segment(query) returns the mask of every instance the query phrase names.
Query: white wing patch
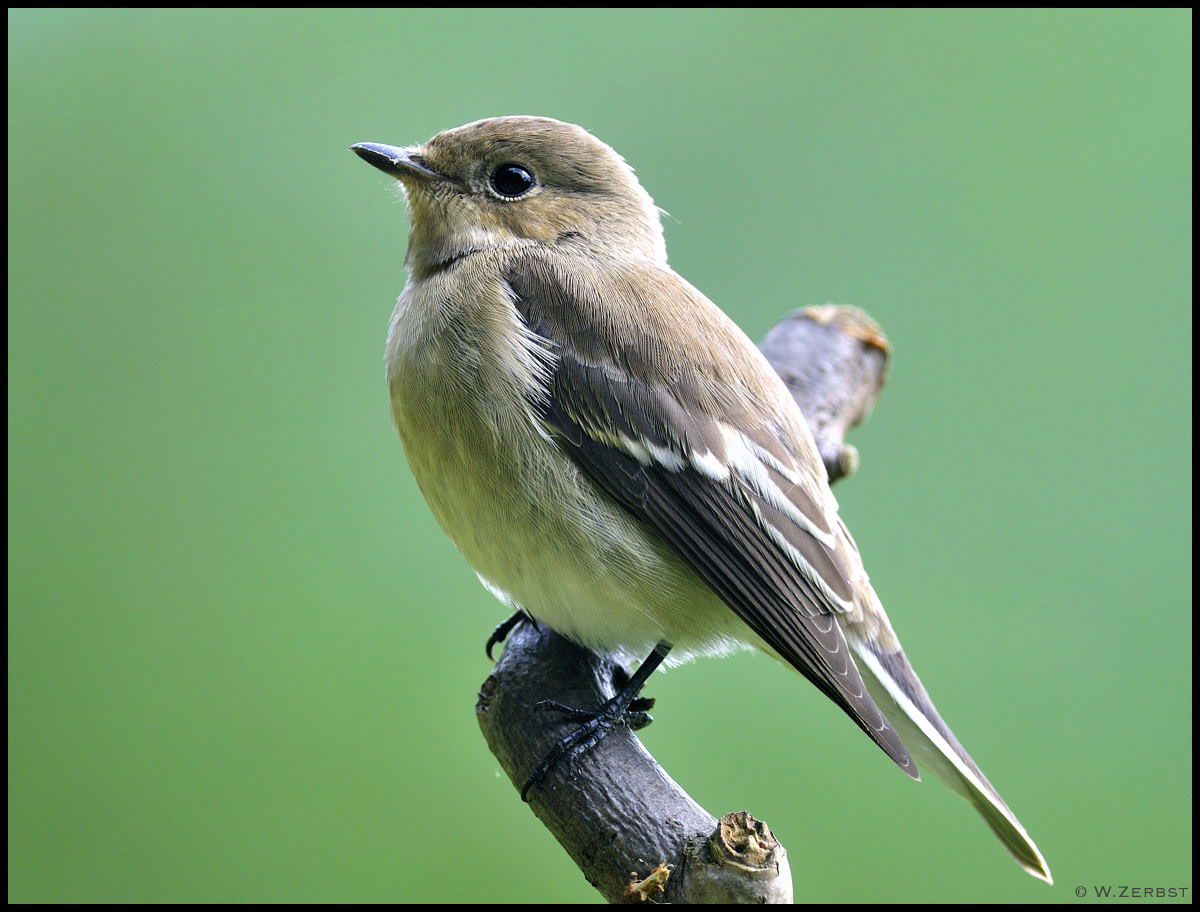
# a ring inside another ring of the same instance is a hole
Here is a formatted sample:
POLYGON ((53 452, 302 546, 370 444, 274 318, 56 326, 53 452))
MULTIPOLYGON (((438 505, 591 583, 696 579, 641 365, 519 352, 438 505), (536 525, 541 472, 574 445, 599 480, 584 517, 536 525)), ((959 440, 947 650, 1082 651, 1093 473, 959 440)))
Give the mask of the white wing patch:
MULTIPOLYGON (((727 425, 720 425, 728 454, 729 464, 750 487, 770 504, 830 549, 835 549, 837 542, 832 532, 820 528, 797 506, 768 474, 761 455, 763 451, 739 431, 727 425)), ((784 473, 789 479, 796 478, 795 484, 802 485, 796 470, 784 473)), ((823 498, 818 494, 811 499, 819 504, 823 498)), ((771 463, 779 462, 772 457, 771 463)))
POLYGON ((668 448, 660 447, 650 443, 646 443, 646 448, 650 456, 661 465, 671 471, 680 471, 687 463, 683 458, 668 448))
MULTIPOLYGON (((735 476, 753 492, 831 551, 837 553, 836 521, 829 523, 830 529, 821 528, 793 501, 766 469, 772 468, 795 486, 802 486, 813 502, 820 504, 827 500, 820 491, 805 483, 804 476, 796 464, 787 464, 732 426, 721 424, 720 428, 727 458, 723 461, 710 451, 693 451, 685 455, 642 439, 635 440, 625 435, 610 437, 609 442, 645 465, 656 464, 676 473, 689 466, 709 478, 724 483, 735 476)), ((758 505, 751 500, 750 505, 759 524, 790 561, 825 598, 836 612, 852 612, 855 608, 854 601, 838 595, 783 533, 764 517, 758 505)))
POLYGON ((711 452, 706 450, 702 453, 691 452, 689 461, 694 468, 709 477, 722 482, 728 480, 730 473, 730 468, 711 452))

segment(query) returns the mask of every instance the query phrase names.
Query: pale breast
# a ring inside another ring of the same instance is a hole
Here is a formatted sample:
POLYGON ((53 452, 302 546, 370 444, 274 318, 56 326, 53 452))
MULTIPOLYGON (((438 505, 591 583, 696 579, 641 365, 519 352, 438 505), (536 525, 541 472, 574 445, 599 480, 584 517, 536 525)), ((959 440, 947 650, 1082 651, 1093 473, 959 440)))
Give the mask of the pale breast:
POLYGON ((518 315, 498 285, 485 300, 465 295, 444 279, 405 290, 389 330, 388 373, 393 413, 411 469, 437 520, 479 575, 556 630, 588 646, 644 654, 662 638, 677 644, 680 659, 691 653, 726 651, 740 638, 737 619, 653 533, 597 491, 544 433, 528 402, 527 387, 530 372, 518 315))

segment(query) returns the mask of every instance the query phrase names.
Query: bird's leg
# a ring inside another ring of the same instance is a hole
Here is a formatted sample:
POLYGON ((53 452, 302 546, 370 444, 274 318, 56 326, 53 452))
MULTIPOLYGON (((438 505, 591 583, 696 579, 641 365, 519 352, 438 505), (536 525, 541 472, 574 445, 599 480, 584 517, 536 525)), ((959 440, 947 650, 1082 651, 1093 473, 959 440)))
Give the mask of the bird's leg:
POLYGON ((494 628, 485 645, 486 656, 494 662, 492 652, 494 647, 505 640, 509 633, 520 623, 533 620, 524 611, 518 610, 494 628))
POLYGON ((560 760, 577 758, 593 748, 613 729, 623 725, 633 730, 638 730, 651 723, 652 717, 646 712, 654 703, 653 699, 638 696, 650 675, 664 660, 671 648, 670 643, 660 642, 613 698, 591 711, 571 707, 554 700, 543 700, 536 704, 534 709, 555 711, 564 715, 572 721, 581 722, 581 726, 557 742, 541 762, 529 775, 521 790, 522 800, 527 800, 528 791, 543 778, 560 760))

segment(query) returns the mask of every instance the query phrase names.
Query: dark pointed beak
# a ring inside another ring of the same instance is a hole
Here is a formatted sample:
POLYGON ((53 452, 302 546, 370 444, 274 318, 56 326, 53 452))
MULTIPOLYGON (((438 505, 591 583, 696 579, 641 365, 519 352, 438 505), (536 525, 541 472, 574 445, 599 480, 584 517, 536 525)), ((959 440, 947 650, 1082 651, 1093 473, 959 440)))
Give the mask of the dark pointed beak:
POLYGON ((398 147, 383 144, 366 142, 353 144, 350 149, 366 162, 396 178, 443 179, 443 176, 428 167, 425 161, 419 153, 419 149, 398 147))

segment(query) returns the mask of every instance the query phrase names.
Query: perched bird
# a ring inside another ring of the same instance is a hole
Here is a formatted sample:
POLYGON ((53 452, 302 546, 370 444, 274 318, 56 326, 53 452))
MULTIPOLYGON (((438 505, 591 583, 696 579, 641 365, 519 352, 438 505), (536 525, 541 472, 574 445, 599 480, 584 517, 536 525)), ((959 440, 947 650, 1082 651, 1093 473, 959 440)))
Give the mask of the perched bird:
POLYGON ((657 665, 753 645, 794 667, 831 699, 905 772, 918 779, 918 761, 973 804, 1025 871, 1050 882, 1050 870, 1032 839, 946 725, 904 654, 837 507, 809 428, 785 386, 757 348, 725 314, 669 267, 658 209, 621 156, 582 128, 551 119, 521 116, 486 119, 440 133, 420 147, 357 143, 352 151, 401 182, 412 218, 406 264, 411 274, 390 321, 386 360, 392 409, 410 466, 436 518, 491 592, 578 643, 600 651, 647 656, 626 688, 594 713, 557 706, 583 723, 526 782, 527 792, 557 759, 594 745, 611 726, 640 719, 636 694, 657 665))

